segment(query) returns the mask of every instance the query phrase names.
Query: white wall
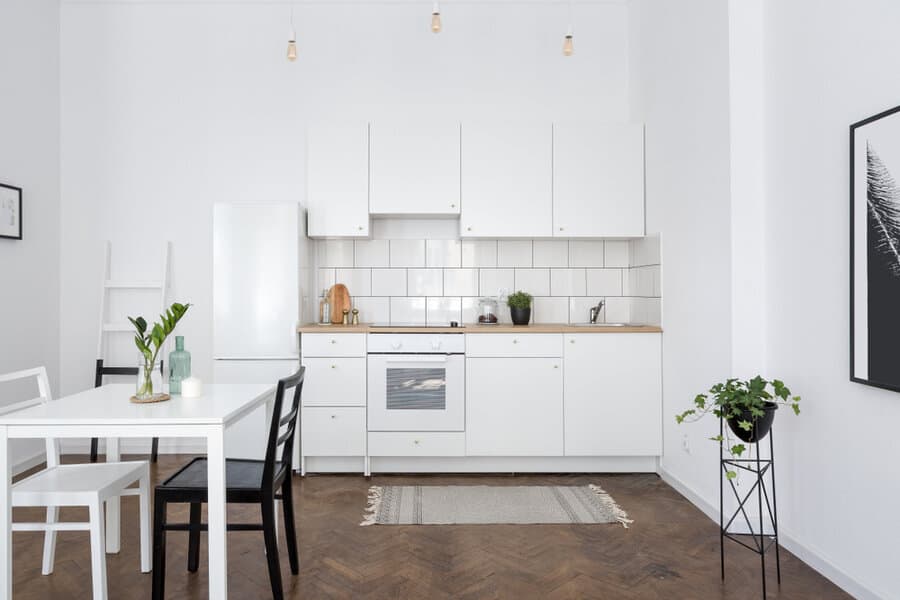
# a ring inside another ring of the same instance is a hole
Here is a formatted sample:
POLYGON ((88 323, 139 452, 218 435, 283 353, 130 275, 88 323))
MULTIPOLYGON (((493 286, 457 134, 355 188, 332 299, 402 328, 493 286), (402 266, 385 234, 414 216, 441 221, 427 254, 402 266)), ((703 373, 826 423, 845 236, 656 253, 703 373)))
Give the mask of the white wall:
POLYGON ((706 439, 719 427, 713 420, 689 427, 675 425, 674 414, 689 408, 694 396, 731 373, 732 337, 731 322, 731 238, 729 134, 729 49, 727 4, 719 0, 641 0, 632 4, 633 29, 639 37, 632 47, 639 68, 635 80, 636 118, 646 121, 646 159, 647 231, 662 233, 662 273, 663 319, 664 453, 660 468, 703 497, 718 497, 715 462, 717 447, 706 439), (683 449, 685 437, 689 452, 683 449))
POLYGON ((784 532, 808 550, 807 558, 859 597, 900 598, 900 574, 896 563, 900 521, 896 509, 900 486, 896 424, 900 421, 900 395, 849 382, 849 320, 848 124, 900 103, 900 41, 897 37, 900 4, 890 0, 768 0, 766 17, 767 125, 767 218, 769 331, 768 337, 770 372, 782 378, 803 396, 803 413, 797 418, 784 414, 778 416, 779 504, 784 532))
MULTIPOLYGON (((47 367, 53 389, 57 389, 59 370, 59 212, 59 8, 56 0, 4 0, 0 5, 0 138, 0 182, 23 188, 23 241, 0 239, 0 373, 43 365, 47 367)), ((42 443, 17 442, 14 462, 18 462, 42 450, 42 443)), ((37 391, 6 388, 0 391, 0 403, 4 404, 28 398, 17 396, 37 391)))
POLYGON ((321 117, 372 118, 411 115, 464 119, 482 115, 551 120, 565 116, 621 121, 629 118, 627 5, 614 3, 576 5, 576 55, 567 59, 560 52, 568 14, 563 4, 446 3, 443 34, 429 32, 431 4, 419 2, 343 2, 296 4, 295 17, 300 58, 293 65, 284 59, 288 29, 287 4, 244 2, 86 2, 63 0, 62 17, 62 389, 68 393, 91 385, 95 348, 102 240, 113 240, 113 271, 139 273, 156 267, 160 238, 174 241, 174 298, 196 304, 180 328, 192 353, 196 374, 211 378, 211 206, 215 201, 303 201, 305 182, 304 122, 321 117))

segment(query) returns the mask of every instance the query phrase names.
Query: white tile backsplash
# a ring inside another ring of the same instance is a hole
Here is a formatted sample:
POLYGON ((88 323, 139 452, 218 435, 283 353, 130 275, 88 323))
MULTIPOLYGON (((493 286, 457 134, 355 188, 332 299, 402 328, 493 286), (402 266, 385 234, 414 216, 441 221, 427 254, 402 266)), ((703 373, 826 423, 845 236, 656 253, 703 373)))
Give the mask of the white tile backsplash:
POLYGON ((340 268, 336 270, 335 278, 337 283, 342 283, 347 287, 351 297, 372 295, 371 286, 371 269, 356 268, 346 269, 340 268))
MULTIPOLYGON (((478 297, 505 295, 520 289, 534 295, 533 322, 546 323, 569 322, 588 322, 589 308, 602 299, 607 302, 599 321, 661 324, 661 278, 660 241, 658 235, 626 240, 474 240, 444 239, 426 228, 406 230, 404 236, 366 240, 322 240, 317 243, 317 291, 331 287, 336 281, 347 285, 363 322, 423 323, 444 324, 452 320, 470 323, 477 321, 478 297), (416 231, 427 239, 413 239, 416 231)), ((499 316, 502 323, 510 323, 509 310, 502 297, 499 316)))
POLYGON ((443 296, 443 269, 408 269, 408 275, 407 294, 411 296, 443 296))
POLYGON ((494 240, 463 240, 461 244, 462 260, 462 267, 497 267, 497 251, 498 243, 494 240))
POLYGON ((604 244, 602 240, 596 241, 572 240, 569 244, 569 267, 600 267, 604 266, 604 244))
POLYGON ((535 240, 533 243, 533 267, 568 267, 568 241, 552 240, 535 240))
POLYGON ((444 269, 444 283, 443 294, 446 296, 478 296, 478 269, 444 269))
POLYGON ((461 242, 458 240, 426 240, 426 267, 434 267, 457 268, 461 266, 461 242))
POLYGON ((479 295, 494 297, 500 295, 508 295, 513 289, 515 284, 514 269, 479 269, 479 295))
POLYGON ((500 240, 498 243, 498 267, 531 267, 533 263, 532 260, 532 241, 506 240, 500 240))
POLYGON ((550 269, 515 269, 515 291, 524 291, 529 293, 534 296, 550 296, 550 269))
POLYGON ((389 267, 389 240, 357 240, 355 243, 355 267, 389 267))
POLYGON ((578 269, 550 269, 551 281, 551 296, 584 296, 586 293, 586 278, 585 269, 582 268, 578 269))
POLYGON ((407 295, 407 273, 406 269, 372 269, 372 294, 375 296, 403 296, 407 295))
POLYGON ((392 297, 390 300, 390 322, 394 324, 420 324, 426 322, 426 298, 392 297))
POLYGON ((395 239, 390 241, 390 267, 425 267, 425 240, 417 240, 395 239))

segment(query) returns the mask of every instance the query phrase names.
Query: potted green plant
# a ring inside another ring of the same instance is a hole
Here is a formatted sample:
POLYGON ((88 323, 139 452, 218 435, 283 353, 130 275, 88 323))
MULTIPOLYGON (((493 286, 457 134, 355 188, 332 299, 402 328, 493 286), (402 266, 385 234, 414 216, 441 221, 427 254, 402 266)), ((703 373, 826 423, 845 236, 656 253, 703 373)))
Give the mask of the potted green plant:
POLYGON ((510 309, 511 318, 514 325, 526 325, 530 322, 531 314, 531 307, 533 299, 532 295, 520 290, 508 296, 507 303, 510 309))
POLYGON ((161 376, 159 380, 159 387, 155 390, 155 379, 158 373, 156 366, 157 357, 167 339, 191 305, 175 302, 161 316, 161 322, 156 322, 148 331, 148 324, 143 317, 127 317, 135 329, 136 334, 134 338, 135 344, 141 354, 135 399, 141 401, 146 401, 163 396, 161 388, 161 376))
MULTIPOLYGON (((751 380, 743 380, 732 378, 712 386, 707 393, 697 395, 694 400, 695 407, 675 416, 678 424, 697 421, 709 413, 726 420, 729 427, 724 430, 725 436, 720 435, 710 438, 714 442, 721 443, 733 458, 740 457, 746 449, 744 443, 735 443, 732 439, 729 430, 743 442, 748 443, 755 443, 763 439, 769 432, 774 421, 775 411, 780 405, 789 406, 796 415, 800 413, 799 402, 801 398, 793 395, 787 386, 780 380, 767 380, 758 375, 751 380)), ((737 472, 728 469, 726 478, 733 479, 737 472)))

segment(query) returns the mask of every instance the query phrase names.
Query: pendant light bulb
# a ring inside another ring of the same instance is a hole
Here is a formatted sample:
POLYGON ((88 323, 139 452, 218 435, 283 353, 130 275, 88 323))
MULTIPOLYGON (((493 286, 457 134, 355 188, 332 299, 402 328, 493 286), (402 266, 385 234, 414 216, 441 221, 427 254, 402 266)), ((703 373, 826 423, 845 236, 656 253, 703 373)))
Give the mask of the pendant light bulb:
POLYGON ((290 18, 290 24, 291 26, 286 55, 288 61, 293 62, 297 60, 296 31, 293 22, 293 5, 291 5, 290 18))
POLYGON ((570 27, 564 38, 563 49, 563 55, 567 57, 574 55, 574 44, 573 35, 571 27, 570 27))
POLYGON ((442 24, 440 11, 438 2, 435 2, 431 19, 431 30, 433 33, 437 33, 441 32, 442 28, 442 24))

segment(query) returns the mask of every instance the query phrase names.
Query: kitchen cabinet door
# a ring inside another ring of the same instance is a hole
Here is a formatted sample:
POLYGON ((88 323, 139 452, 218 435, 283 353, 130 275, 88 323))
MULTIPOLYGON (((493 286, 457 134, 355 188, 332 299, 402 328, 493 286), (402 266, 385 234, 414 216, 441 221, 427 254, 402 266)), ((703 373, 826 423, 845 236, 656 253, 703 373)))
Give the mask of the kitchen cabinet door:
POLYGON ((377 121, 370 125, 370 213, 378 215, 460 215, 460 126, 458 122, 429 121, 425 122, 408 121, 400 122, 377 121))
POLYGON ((643 126, 638 124, 591 125, 574 123, 555 123, 553 129, 553 235, 559 237, 609 237, 642 236, 645 232, 644 201, 644 147, 643 126))
POLYGON ((308 235, 312 237, 369 237, 369 194, 368 122, 347 122, 343 123, 323 123, 309 126, 307 133, 307 179, 308 235))
POLYGON ((466 376, 466 456, 563 456, 563 380, 561 360, 557 358, 468 358, 466 376))
POLYGON ((588 333, 566 335, 564 347, 565 355, 565 452, 567 456, 653 456, 661 454, 662 437, 661 428, 661 336, 657 333, 588 333))
POLYGON ((506 123, 465 122, 462 127, 462 157, 461 186, 462 190, 461 237, 518 238, 550 237, 552 233, 552 128, 551 124, 528 122, 506 123))

